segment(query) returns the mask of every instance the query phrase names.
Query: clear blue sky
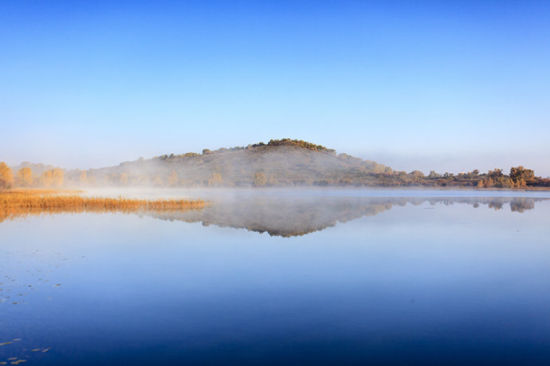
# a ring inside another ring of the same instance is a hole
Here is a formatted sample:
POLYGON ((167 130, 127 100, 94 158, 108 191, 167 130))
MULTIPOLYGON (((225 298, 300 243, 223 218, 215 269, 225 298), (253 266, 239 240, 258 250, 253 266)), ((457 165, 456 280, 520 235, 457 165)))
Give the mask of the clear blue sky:
POLYGON ((550 176, 550 1, 281 1, 117 1, 4 1, 0 2, 0 159, 15 165, 23 160, 84 168, 104 166, 142 157, 240 145, 284 137, 304 139, 406 170, 417 168, 456 171, 510 166, 522 163, 550 176))

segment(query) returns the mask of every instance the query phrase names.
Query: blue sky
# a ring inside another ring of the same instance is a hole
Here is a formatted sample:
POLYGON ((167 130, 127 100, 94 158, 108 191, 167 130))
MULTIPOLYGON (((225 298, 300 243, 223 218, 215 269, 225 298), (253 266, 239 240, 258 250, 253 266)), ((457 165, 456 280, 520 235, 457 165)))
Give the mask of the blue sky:
POLYGON ((458 171, 502 167, 521 164, 535 168, 540 175, 550 176, 550 2, 544 1, 198 1, 180 2, 98 1, 88 2, 0 1, 0 149, 0 160, 15 164, 25 160, 81 168, 98 167, 155 155, 241 145, 283 137, 304 139, 405 170, 458 171))

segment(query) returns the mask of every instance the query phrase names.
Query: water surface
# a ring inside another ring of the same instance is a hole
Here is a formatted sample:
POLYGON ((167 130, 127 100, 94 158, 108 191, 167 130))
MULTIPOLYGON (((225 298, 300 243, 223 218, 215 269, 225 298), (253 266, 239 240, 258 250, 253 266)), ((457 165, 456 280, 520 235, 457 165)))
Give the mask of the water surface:
POLYGON ((127 214, 67 214, 18 217, 0 223, 0 363, 26 360, 28 365, 137 365, 162 364, 217 365, 478 365, 496 364, 549 365, 550 359, 550 201, 545 193, 457 192, 418 192, 342 190, 213 194, 211 207, 198 211, 127 214))

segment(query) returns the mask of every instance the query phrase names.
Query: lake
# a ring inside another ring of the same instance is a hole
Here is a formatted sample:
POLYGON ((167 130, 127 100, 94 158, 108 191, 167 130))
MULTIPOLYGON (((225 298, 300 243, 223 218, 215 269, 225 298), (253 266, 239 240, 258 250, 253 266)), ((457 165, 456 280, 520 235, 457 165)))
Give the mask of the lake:
POLYGON ((53 365, 488 365, 550 365, 550 196, 547 192, 351 190, 259 190, 255 191, 129 192, 141 196, 199 196, 212 201, 206 209, 175 212, 52 214, 18 216, 0 221, 0 364, 53 365))

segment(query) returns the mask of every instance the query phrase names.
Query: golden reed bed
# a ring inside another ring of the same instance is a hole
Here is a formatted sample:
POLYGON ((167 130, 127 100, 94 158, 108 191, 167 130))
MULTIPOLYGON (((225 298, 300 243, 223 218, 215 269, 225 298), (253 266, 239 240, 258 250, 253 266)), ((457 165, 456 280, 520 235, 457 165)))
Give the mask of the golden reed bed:
POLYGON ((95 212, 116 212, 129 213, 143 211, 176 211, 192 209, 199 209, 205 207, 206 203, 201 200, 179 200, 175 199, 165 200, 148 200, 117 198, 85 197, 78 195, 79 191, 32 190, 10 190, 8 191, 0 191, 0 222, 9 219, 21 216, 41 214, 95 212))

